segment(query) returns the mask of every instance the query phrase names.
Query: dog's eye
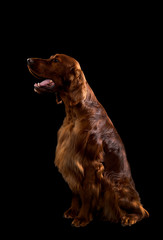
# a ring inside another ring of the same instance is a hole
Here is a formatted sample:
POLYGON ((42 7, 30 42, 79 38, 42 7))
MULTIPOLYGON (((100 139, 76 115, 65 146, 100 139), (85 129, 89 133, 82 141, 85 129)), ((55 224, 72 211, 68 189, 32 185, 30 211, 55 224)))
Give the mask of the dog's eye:
POLYGON ((55 59, 54 57, 53 62, 59 62, 59 61, 56 57, 55 59))

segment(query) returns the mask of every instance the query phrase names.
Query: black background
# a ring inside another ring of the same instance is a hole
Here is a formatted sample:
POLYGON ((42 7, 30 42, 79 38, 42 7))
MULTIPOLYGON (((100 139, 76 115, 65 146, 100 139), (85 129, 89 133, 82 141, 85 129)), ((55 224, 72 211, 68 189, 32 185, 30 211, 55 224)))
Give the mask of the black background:
POLYGON ((7 197, 7 207, 4 221, 7 225, 10 233, 14 233, 18 236, 48 236, 57 237, 57 233, 65 234, 69 237, 77 237, 90 235, 103 237, 134 236, 158 234, 159 227, 156 231, 154 227, 158 224, 156 217, 158 202, 156 205, 157 193, 157 176, 154 175, 156 170, 153 162, 157 161, 153 135, 156 131, 156 106, 154 100, 156 92, 157 79, 156 75, 158 66, 156 62, 158 52, 159 32, 158 26, 160 17, 157 13, 158 8, 151 5, 118 5, 113 6, 94 3, 88 6, 83 3, 76 3, 46 4, 42 2, 35 6, 29 1, 20 6, 13 5, 14 10, 19 6, 19 11, 12 11, 12 17, 7 28, 7 49, 9 53, 7 57, 7 74, 11 76, 11 95, 6 95, 10 98, 7 123, 10 125, 7 143, 11 143, 12 147, 8 149, 5 156, 12 155, 7 162, 7 176, 4 182, 8 180, 7 197), (28 71, 25 60, 30 57, 48 58, 56 53, 63 53, 71 56, 78 60, 85 74, 86 78, 98 99, 104 107, 124 142, 133 177, 144 207, 150 212, 150 218, 142 221, 131 227, 124 228, 117 224, 93 222, 85 228, 79 229, 71 227, 71 221, 63 218, 63 212, 69 207, 71 200, 71 192, 54 165, 55 148, 57 143, 57 132, 61 125, 65 116, 64 105, 57 105, 53 95, 38 95, 33 90, 33 86, 36 80, 28 71))

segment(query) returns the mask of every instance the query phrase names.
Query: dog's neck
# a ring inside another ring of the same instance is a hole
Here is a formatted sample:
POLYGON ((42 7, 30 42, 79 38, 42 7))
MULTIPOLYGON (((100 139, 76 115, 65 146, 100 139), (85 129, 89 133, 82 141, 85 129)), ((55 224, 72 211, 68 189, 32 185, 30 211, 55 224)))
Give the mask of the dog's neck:
POLYGON ((83 89, 80 94, 80 98, 78 98, 78 101, 75 101, 75 100, 71 98, 71 95, 67 97, 67 95, 62 96, 62 100, 63 100, 65 106, 66 118, 68 120, 75 120, 85 116, 86 118, 86 116, 90 110, 92 102, 95 104, 99 105, 100 104, 94 94, 87 81, 83 89))

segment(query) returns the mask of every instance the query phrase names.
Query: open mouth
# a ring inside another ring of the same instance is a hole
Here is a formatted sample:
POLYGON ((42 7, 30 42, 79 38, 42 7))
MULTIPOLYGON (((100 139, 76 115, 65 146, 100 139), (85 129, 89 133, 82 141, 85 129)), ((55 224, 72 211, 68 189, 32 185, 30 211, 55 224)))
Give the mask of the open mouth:
POLYGON ((50 79, 46 79, 42 81, 34 84, 34 88, 43 88, 52 89, 55 85, 55 83, 50 79))
POLYGON ((50 79, 46 79, 42 77, 39 76, 31 70, 29 66, 28 67, 28 68, 31 74, 36 78, 40 80, 41 80, 43 81, 34 84, 34 91, 40 94, 40 93, 49 92, 50 92, 54 93, 55 91, 56 99, 57 104, 61 104, 62 102, 62 100, 59 94, 59 92, 58 94, 55 88, 55 85, 54 81, 50 79))
POLYGON ((34 84, 34 91, 38 92, 38 93, 48 90, 46 91, 51 91, 55 86, 55 82, 54 84, 53 80, 49 79, 45 79, 45 78, 39 76, 35 73, 28 67, 30 72, 34 77, 39 79, 40 80, 44 80, 40 82, 34 84))

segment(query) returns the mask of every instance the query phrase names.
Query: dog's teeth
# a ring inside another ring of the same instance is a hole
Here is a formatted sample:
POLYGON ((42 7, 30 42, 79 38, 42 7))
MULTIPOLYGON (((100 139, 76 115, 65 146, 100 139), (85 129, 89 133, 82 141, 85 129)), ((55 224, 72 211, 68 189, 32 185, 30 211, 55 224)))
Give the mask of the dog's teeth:
POLYGON ((37 83, 38 87, 40 87, 40 83, 37 83))

